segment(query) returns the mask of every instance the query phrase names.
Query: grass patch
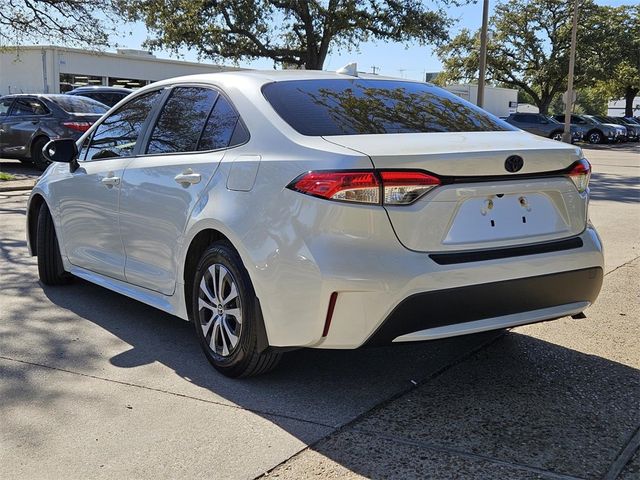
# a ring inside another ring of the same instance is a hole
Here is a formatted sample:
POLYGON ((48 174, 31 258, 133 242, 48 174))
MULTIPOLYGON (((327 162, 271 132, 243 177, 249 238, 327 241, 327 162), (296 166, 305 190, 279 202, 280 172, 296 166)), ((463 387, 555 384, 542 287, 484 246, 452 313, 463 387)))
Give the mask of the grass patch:
POLYGON ((2 172, 0 172, 0 181, 10 181, 15 179, 16 178, 12 175, 8 173, 2 172))

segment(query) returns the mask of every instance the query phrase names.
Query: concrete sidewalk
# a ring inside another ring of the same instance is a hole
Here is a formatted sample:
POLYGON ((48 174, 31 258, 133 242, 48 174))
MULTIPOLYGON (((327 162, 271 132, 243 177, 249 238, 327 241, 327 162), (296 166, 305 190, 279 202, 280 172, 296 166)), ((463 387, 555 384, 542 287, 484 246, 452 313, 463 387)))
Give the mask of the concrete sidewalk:
POLYGON ((426 478, 639 478, 640 464, 636 450, 640 420, 640 352, 638 346, 640 263, 640 149, 636 152, 587 151, 594 168, 591 216, 605 242, 607 267, 602 295, 585 320, 565 319, 516 329, 505 335, 494 333, 435 342, 353 351, 295 351, 286 356, 280 368, 272 374, 249 380, 229 380, 213 372, 199 349, 190 324, 79 279, 68 287, 43 287, 38 283, 35 260, 26 253, 24 223, 26 192, 0 193, 0 479, 62 478, 67 479, 118 478, 426 478))

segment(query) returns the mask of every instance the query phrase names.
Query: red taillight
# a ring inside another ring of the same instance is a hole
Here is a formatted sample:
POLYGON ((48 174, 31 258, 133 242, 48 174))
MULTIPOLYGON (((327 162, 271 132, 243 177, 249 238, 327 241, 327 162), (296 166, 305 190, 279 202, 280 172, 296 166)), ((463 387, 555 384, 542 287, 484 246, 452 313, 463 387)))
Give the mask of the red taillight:
POLYGON ((72 130, 73 130, 81 132, 85 132, 86 131, 91 127, 92 123, 88 122, 63 122, 62 125, 72 130))
POLYGON ((380 203, 380 186, 377 176, 371 171, 318 171, 314 172, 309 172, 296 179, 289 187, 295 190, 310 195, 328 199, 364 203, 371 203, 375 204, 380 203))
POLYGON ((313 171, 302 175, 292 182, 288 188, 310 195, 328 199, 359 203, 395 205, 406 205, 413 202, 441 183, 437 177, 420 171, 399 171, 313 171))
POLYGON ((412 203, 442 182, 436 177, 423 172, 405 171, 382 171, 381 175, 384 191, 384 203, 391 205, 404 205, 412 203))
POLYGON ((582 193, 587 190, 590 178, 591 172, 591 166, 589 162, 585 159, 581 159, 570 167, 568 174, 569 177, 577 188, 578 192, 582 193))

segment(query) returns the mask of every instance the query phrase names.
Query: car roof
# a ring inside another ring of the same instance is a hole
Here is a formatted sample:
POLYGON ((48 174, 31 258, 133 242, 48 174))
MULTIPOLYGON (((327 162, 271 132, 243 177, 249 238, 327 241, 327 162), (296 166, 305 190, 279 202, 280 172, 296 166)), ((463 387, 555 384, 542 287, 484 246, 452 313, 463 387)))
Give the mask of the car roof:
POLYGON ((124 87, 118 87, 99 85, 95 86, 84 86, 78 87, 66 93, 76 92, 91 91, 100 91, 129 93, 135 91, 124 87))
POLYGON ((192 75, 176 77, 155 82, 142 88, 141 90, 166 85, 170 85, 178 83, 207 83, 234 86, 238 81, 245 82, 250 82, 259 86, 269 83, 283 81, 299 80, 346 79, 388 80, 418 83, 425 83, 419 81, 362 73, 358 73, 358 77, 334 72, 315 70, 242 70, 240 71, 231 71, 192 75))

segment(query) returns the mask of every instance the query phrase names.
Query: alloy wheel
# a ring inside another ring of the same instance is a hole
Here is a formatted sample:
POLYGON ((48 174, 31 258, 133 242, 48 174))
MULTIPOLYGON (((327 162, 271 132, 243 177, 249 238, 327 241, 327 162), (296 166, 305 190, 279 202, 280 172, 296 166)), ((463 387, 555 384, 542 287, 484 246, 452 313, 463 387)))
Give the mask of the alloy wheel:
POLYGON ((589 142, 593 144, 597 144, 601 142, 601 138, 600 134, 596 132, 592 132, 589 136, 589 142))
POLYGON ((204 337, 211 351, 217 355, 224 357, 230 356, 237 349, 242 331, 242 308, 236 281, 230 271, 223 264, 213 264, 205 271, 199 286, 198 308, 199 312, 198 316, 204 337))

